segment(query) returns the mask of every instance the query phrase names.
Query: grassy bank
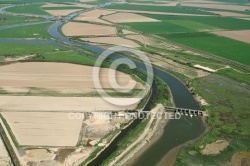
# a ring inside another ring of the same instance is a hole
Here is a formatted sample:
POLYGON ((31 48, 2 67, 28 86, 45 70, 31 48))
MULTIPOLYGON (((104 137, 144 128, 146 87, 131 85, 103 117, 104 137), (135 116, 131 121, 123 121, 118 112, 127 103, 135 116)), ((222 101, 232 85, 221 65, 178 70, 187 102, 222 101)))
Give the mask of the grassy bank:
POLYGON ((61 51, 56 47, 51 45, 41 44, 31 44, 13 43, 1 43, 1 49, 0 56, 11 57, 15 57, 23 55, 39 54, 43 54, 48 53, 61 51))
POLYGON ((209 111, 209 115, 207 119, 207 123, 211 129, 201 140, 194 144, 184 147, 178 157, 176 165, 178 166, 189 165, 221 165, 221 164, 231 160, 232 155, 237 152, 244 151, 250 151, 250 132, 249 128, 250 124, 249 119, 250 115, 249 110, 249 103, 250 101, 249 96, 250 94, 249 85, 245 84, 240 86, 240 82, 234 80, 221 75, 211 74, 211 75, 201 78, 193 80, 192 84, 195 89, 196 93, 203 97, 211 105, 204 107, 209 111), (207 144, 214 142, 219 139, 224 139, 229 142, 229 146, 224 150, 217 155, 202 155, 201 151, 203 147, 207 144), (189 154, 190 151, 194 151, 197 152, 193 155, 189 154))
POLYGON ((50 14, 46 12, 41 8, 42 4, 32 4, 30 5, 16 6, 9 8, 6 9, 7 12, 17 13, 26 14, 44 15, 50 15, 50 14))
POLYGON ((51 25, 51 23, 41 23, 43 24, 32 25, 24 26, 13 28, 2 30, 1 29, 0 34, 1 38, 28 38, 45 39, 52 39, 52 38, 47 31, 48 29, 51 25))
POLYGON ((0 24, 1 26, 17 24, 24 23, 34 22, 38 21, 42 21, 43 19, 36 18, 26 17, 19 16, 3 15, 1 13, 0 18, 0 24))

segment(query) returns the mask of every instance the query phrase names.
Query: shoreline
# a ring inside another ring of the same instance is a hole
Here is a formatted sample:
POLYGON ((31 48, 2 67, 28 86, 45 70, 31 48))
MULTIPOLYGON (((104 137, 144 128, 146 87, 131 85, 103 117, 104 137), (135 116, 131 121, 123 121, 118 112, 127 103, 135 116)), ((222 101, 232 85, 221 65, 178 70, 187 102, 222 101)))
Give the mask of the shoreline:
POLYGON ((188 145, 192 144, 197 141, 199 140, 207 134, 210 130, 210 128, 206 122, 206 117, 201 117, 202 123, 203 123, 205 127, 205 131, 199 136, 196 138, 192 140, 190 140, 176 147, 175 147, 168 152, 159 162, 157 165, 158 166, 166 166, 166 165, 170 166, 174 166, 176 162, 176 160, 179 154, 183 147, 187 146, 188 145))
MULTIPOLYGON (((206 134, 210 129, 206 122, 206 117, 201 117, 202 123, 203 123, 205 127, 205 131, 198 137, 192 140, 190 140, 180 145, 175 147, 168 152, 158 163, 157 166, 166 166, 166 165, 170 166, 174 166, 176 162, 176 160, 180 152, 183 147, 191 144, 205 136, 206 134)), ((161 137, 163 133, 159 134, 153 134, 151 138, 149 140, 151 141, 135 151, 133 157, 129 158, 122 166, 129 166, 133 165, 140 156, 150 147, 161 137)), ((168 124, 169 120, 170 119, 161 119, 157 125, 156 131, 157 130, 161 129, 159 127, 163 125, 164 127, 168 124)))
POLYGON ((121 165, 124 166, 129 166, 133 165, 138 158, 149 148, 159 139, 160 139, 160 137, 164 134, 162 133, 160 134, 156 133, 160 128, 161 126, 165 126, 164 127, 168 124, 169 120, 170 119, 164 119, 162 118, 158 123, 154 133, 149 140, 150 142, 144 145, 140 148, 135 150, 133 153, 133 157, 129 158, 124 164, 121 165))

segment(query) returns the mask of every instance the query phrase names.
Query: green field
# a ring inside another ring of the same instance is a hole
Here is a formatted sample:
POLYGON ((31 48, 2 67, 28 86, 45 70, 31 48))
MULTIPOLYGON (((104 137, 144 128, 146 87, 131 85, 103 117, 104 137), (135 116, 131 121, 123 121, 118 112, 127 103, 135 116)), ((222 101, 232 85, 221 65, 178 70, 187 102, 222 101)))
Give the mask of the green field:
POLYGON ((42 4, 33 4, 31 5, 16 6, 9 8, 7 8, 6 11, 14 13, 22 13, 29 14, 44 15, 50 15, 50 14, 46 12, 42 9, 41 8, 42 4))
POLYGON ((0 56, 11 57, 26 55, 37 54, 37 57, 34 58, 34 60, 39 61, 60 62, 65 62, 79 64, 93 65, 95 63, 95 59, 94 59, 90 57, 81 55, 73 51, 68 51, 64 49, 60 49, 57 47, 51 45, 41 44, 24 44, 14 43, 16 44, 10 43, 1 43, 1 49, 0 56))
POLYGON ((42 7, 43 10, 62 10, 75 9, 86 9, 86 8, 75 6, 65 6, 61 7, 42 7))
POLYGON ((140 31, 144 33, 157 34, 165 33, 182 32, 194 32, 195 30, 178 25, 173 22, 169 21, 164 21, 166 22, 151 22, 133 23, 124 23, 124 25, 128 26, 133 29, 140 31))
POLYGON ((122 24, 125 25, 133 29, 146 33, 156 34, 165 33, 186 32, 206 31, 219 30, 241 30, 250 29, 250 21, 237 19, 236 18, 226 17, 218 17, 210 16, 206 17, 184 16, 174 16, 158 15, 146 14, 142 14, 142 15, 153 18, 159 20, 161 20, 161 22, 148 22, 130 23, 126 23, 122 24))
POLYGON ((10 25, 24 23, 34 22, 38 21, 42 21, 42 19, 36 18, 29 18, 25 17, 17 16, 4 15, 0 14, 0 28, 1 26, 10 25))
POLYGON ((0 36, 3 38, 33 38, 46 39, 50 39, 52 38, 47 31, 47 30, 51 24, 52 23, 44 23, 42 24, 32 25, 17 27, 18 28, 13 28, 2 30, 0 32, 0 36))
POLYGON ((37 59, 40 60, 52 62, 64 62, 78 64, 90 65, 94 65, 95 61, 95 59, 85 56, 79 54, 72 51, 61 51, 57 52, 47 53, 44 54, 40 57, 37 59))
POLYGON ((163 15, 141 14, 151 18, 157 19, 163 22, 153 22, 131 23, 126 23, 122 24, 134 29, 140 31, 144 33, 152 34, 156 34, 169 40, 184 45, 191 47, 198 50, 219 56, 226 58, 245 64, 250 65, 250 59, 248 56, 248 52, 250 52, 250 44, 224 37, 220 37, 212 34, 207 33, 206 31, 223 30, 245 30, 250 29, 250 21, 237 19, 230 17, 225 17, 209 16, 205 17, 185 16, 169 16, 163 15))
POLYGON ((186 7, 178 6, 173 6, 175 7, 169 6, 155 6, 137 5, 131 5, 125 4, 119 5, 120 4, 116 5, 107 6, 104 8, 112 9, 129 10, 147 11, 159 12, 163 12, 180 13, 197 14, 211 15, 211 13, 202 11, 199 11, 198 9, 186 7))
POLYGON ((250 21, 244 20, 239 19, 231 17, 209 16, 204 17, 194 16, 172 16, 162 15, 144 14, 140 14, 142 15, 159 20, 165 21, 169 21, 178 22, 178 24, 184 26, 188 28, 196 29, 204 29, 208 26, 207 30, 209 30, 213 28, 219 29, 234 30, 239 30, 250 29, 250 21), (193 24, 188 24, 185 22, 189 22, 193 24), (199 26, 200 24, 204 26, 206 27, 199 26))
POLYGON ((160 36, 177 43, 191 47, 198 50, 202 51, 219 56, 238 62, 248 65, 250 65, 250 60, 249 56, 250 48, 250 44, 245 43, 231 39, 223 37, 218 36, 211 34, 203 32, 196 32, 194 33, 186 33, 170 34, 168 35, 164 34, 160 35, 160 36))
POLYGON ((0 43, 1 47, 0 56, 8 56, 13 57, 23 55, 40 54, 50 53, 53 52, 57 52, 57 47, 51 45, 39 44, 30 44, 12 43, 0 43))

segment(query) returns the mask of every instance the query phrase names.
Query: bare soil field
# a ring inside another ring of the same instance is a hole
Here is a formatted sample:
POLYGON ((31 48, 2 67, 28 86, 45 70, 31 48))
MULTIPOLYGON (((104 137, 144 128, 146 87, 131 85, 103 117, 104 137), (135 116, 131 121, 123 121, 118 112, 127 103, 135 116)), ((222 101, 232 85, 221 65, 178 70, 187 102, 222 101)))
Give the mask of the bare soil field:
POLYGON ((159 20, 154 19, 144 16, 133 13, 114 13, 116 14, 112 14, 107 16, 102 17, 102 18, 112 22, 118 23, 135 22, 159 22, 159 20))
POLYGON ((236 31, 222 31, 210 32, 219 36, 227 37, 233 39, 238 40, 243 42, 250 43, 250 30, 240 30, 236 31))
POLYGON ((181 3, 181 6, 185 6, 196 7, 204 8, 219 9, 229 10, 238 11, 245 11, 246 9, 250 9, 250 6, 233 5, 229 4, 204 4, 200 3, 202 4, 194 3, 187 3, 183 2, 185 3, 181 3))
POLYGON ((70 9, 66 9, 68 10, 45 10, 46 12, 52 15, 57 16, 65 16, 69 15, 69 14, 80 10, 78 9, 72 9, 74 10, 70 9))
POLYGON ((123 106, 120 106, 114 105, 110 103, 99 97, 52 97, 30 96, 0 96, 0 108, 1 110, 10 111, 45 111, 58 112, 63 111, 67 112, 76 111, 92 111, 97 110, 101 111, 105 110, 116 111, 136 108, 137 105, 140 100, 140 98, 113 98, 112 101, 116 103, 118 102, 124 104, 132 102, 136 102, 135 104, 122 107, 123 106))
POLYGON ((115 12, 114 11, 110 11, 106 10, 96 9, 97 10, 88 11, 90 12, 83 13, 76 17, 75 20, 86 21, 94 22, 103 23, 108 23, 109 25, 109 22, 99 19, 100 16, 105 15, 111 14, 115 12))
POLYGON ((107 114, 107 112, 92 112, 92 114, 84 121, 84 125, 85 124, 88 126, 86 130, 86 135, 93 140, 89 142, 93 146, 99 143, 100 139, 101 138, 106 135, 110 132, 115 130, 115 125, 110 122, 111 118, 111 115, 107 114))
POLYGON ((203 150, 200 152, 204 155, 212 155, 219 154, 221 150, 222 152, 229 144, 230 143, 225 140, 218 140, 210 144, 207 144, 203 150))
POLYGON ((26 162, 27 161, 34 161, 34 162, 46 160, 52 160, 54 157, 55 156, 54 153, 50 153, 45 149, 34 149, 30 150, 26 150, 25 152, 25 156, 24 154, 23 158, 26 162))
POLYGON ((69 166, 79 166, 83 161, 89 157, 89 155, 96 149, 93 147, 84 147, 86 148, 79 149, 78 152, 76 152, 72 153, 69 157, 67 157, 64 163, 64 165, 69 166))
POLYGON ((215 14, 218 14, 222 16, 231 17, 249 17, 249 15, 237 13, 231 12, 216 11, 207 11, 215 14))
POLYGON ((86 41, 90 42, 99 43, 109 44, 121 46, 132 47, 139 47, 141 46, 136 43, 130 40, 119 37, 97 37, 95 38, 82 38, 80 39, 86 41))
POLYGON ((78 140, 79 135, 81 128, 82 123, 82 119, 75 119, 73 120, 68 117, 68 113, 62 113, 40 112, 3 112, 2 115, 7 121, 19 144, 22 145, 28 145, 51 146, 75 146, 78 140))
POLYGON ((126 38, 132 39, 137 41, 143 44, 146 44, 146 42, 144 38, 140 35, 126 35, 126 38))
POLYGON ((109 35, 115 35, 116 33, 116 28, 111 26, 98 25, 94 24, 83 23, 69 22, 70 23, 66 23, 62 28, 62 32, 67 36, 88 36, 109 35))
MULTIPOLYGON (((0 88, 9 92, 26 92, 30 90, 30 88, 41 88, 65 93, 69 93, 71 92, 75 93, 94 92, 95 88, 92 77, 93 77, 93 67, 72 64, 62 63, 56 63, 34 62, 30 62, 28 63, 18 63, 2 66, 0 68, 0 88)), ((109 69, 101 69, 100 78, 103 88, 113 88, 110 84, 108 79, 108 75, 109 69)), ((120 86, 127 85, 131 78, 130 76, 120 72, 116 72, 116 78, 117 82, 120 86)), ((136 88, 141 89, 144 87, 138 82, 136 88)))

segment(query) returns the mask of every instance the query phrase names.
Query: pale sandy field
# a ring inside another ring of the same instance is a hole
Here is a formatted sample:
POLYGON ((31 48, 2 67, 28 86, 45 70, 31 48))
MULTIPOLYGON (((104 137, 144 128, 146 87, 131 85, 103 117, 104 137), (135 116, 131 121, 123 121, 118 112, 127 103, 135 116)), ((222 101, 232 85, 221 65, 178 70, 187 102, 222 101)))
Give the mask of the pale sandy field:
POLYGON ((85 41, 99 43, 109 44, 121 46, 132 47, 139 47, 141 46, 136 43, 130 40, 119 37, 97 37, 95 38, 82 38, 80 39, 85 41))
POLYGON ((68 22, 70 23, 66 23, 62 28, 62 32, 67 36, 90 36, 95 35, 93 36, 104 35, 115 35, 116 33, 116 29, 115 27, 100 25, 84 23, 68 22))
POLYGON ((249 15, 237 13, 232 12, 228 12, 216 11, 207 11, 209 12, 221 15, 222 16, 237 17, 249 17, 249 15))
POLYGON ((132 39, 138 41, 143 44, 146 44, 146 41, 144 39, 141 35, 126 35, 126 38, 132 39))
POLYGON ((45 10, 46 12, 52 15, 57 16, 65 16, 70 15, 68 14, 81 10, 79 9, 69 9, 65 10, 45 10))
POLYGON ((229 144, 230 143, 225 140, 218 140, 210 144, 206 144, 205 148, 200 152, 204 155, 213 155, 218 154, 222 151, 228 147, 229 144))
POLYGON ((242 6, 238 5, 220 4, 204 4, 200 3, 202 4, 194 3, 181 3, 181 6, 199 7, 204 8, 220 9, 228 10, 241 11, 245 11, 246 9, 250 9, 250 6, 242 6))
POLYGON ((118 23, 133 22, 159 22, 159 20, 154 19, 140 15, 133 13, 114 13, 116 14, 112 14, 107 16, 101 17, 104 19, 108 20, 112 22, 118 23))
POLYGON ((79 135, 81 128, 82 123, 82 119, 75 119, 73 120, 68 118, 68 113, 62 113, 40 112, 3 112, 2 115, 7 121, 19 144, 22 145, 29 145, 52 146, 75 146, 78 140, 79 135))
MULTIPOLYGON (((72 87, 75 90, 79 89, 83 91, 87 89, 96 92, 93 81, 93 67, 63 63, 29 62, 31 63, 17 63, 0 67, 0 87, 6 90, 11 89, 12 91, 19 90, 19 91, 29 87, 42 88, 56 90, 65 89, 70 91, 72 87)), ((99 110, 119 110, 132 109, 136 107, 136 104, 125 107, 117 106, 111 104, 99 97, 63 97, 29 96, 10 96, 0 96, 0 109, 7 110, 15 110, 20 111, 24 110, 35 111, 72 111, 70 110, 79 111, 93 111, 94 109, 99 110)), ((131 80, 130 76, 117 71, 115 76, 108 76, 108 73, 114 70, 106 69, 101 69, 100 78, 103 88, 109 88, 113 87, 118 88, 118 86, 124 87, 131 80), (118 85, 112 85, 113 81, 117 81, 118 85), (109 78, 113 79, 110 84, 109 78)), ((131 101, 139 101, 139 98, 117 98, 113 99, 124 103, 131 101)), ((141 89, 144 87, 138 82, 135 88, 141 89)))
POLYGON ((124 104, 132 102, 136 102, 135 104, 126 106, 120 106, 114 105, 106 101, 102 98, 98 97, 58 97, 36 96, 0 96, 0 110, 11 111, 49 111, 58 112, 63 111, 67 112, 76 111, 92 111, 96 110, 103 111, 116 111, 136 108, 137 105, 140 100, 140 98, 113 98, 112 101, 116 103, 120 103, 124 104))
MULTIPOLYGON (((2 66, 0 68, 0 88, 12 92, 24 92, 28 91, 30 87, 40 88, 62 92, 72 92, 76 93, 91 92, 95 91, 95 87, 93 81, 93 67, 80 65, 71 64, 63 63, 57 63, 35 62, 30 62, 28 63, 18 63, 2 66)), ((109 69, 101 69, 100 78, 103 88, 110 88, 112 87, 108 79, 108 75, 109 69)), ((117 83, 121 86, 127 85, 131 78, 130 76, 120 72, 116 72, 116 77, 117 83)), ((143 88, 142 84, 137 83, 136 88, 141 89, 143 88)))
POLYGON ((86 21, 95 22, 104 23, 108 23, 109 25, 109 22, 99 19, 100 16, 102 15, 106 15, 114 13, 114 11, 110 11, 106 10, 105 10, 98 9, 94 10, 87 12, 81 14, 75 18, 75 20, 86 21))
POLYGON ((237 40, 248 43, 250 43, 250 30, 241 30, 237 31, 224 31, 210 32, 219 36, 221 36, 226 37, 237 40))

